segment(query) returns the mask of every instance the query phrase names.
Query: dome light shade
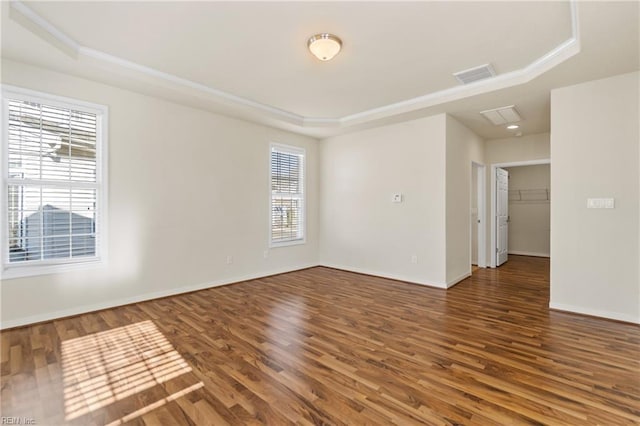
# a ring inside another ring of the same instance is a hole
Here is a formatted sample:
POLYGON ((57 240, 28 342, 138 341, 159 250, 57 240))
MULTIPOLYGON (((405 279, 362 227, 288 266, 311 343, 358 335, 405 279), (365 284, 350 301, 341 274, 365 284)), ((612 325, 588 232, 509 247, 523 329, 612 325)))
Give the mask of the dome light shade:
POLYGON ((338 37, 334 35, 326 33, 313 35, 308 41, 308 47, 312 54, 322 61, 326 61, 330 60, 339 53, 342 43, 338 37))

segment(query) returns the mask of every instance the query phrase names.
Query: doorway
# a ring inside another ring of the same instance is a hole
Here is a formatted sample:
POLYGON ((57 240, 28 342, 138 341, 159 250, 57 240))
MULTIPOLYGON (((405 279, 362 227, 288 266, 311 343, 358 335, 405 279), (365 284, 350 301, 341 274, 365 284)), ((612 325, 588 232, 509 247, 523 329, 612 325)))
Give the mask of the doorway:
POLYGON ((508 254, 549 257, 548 245, 549 237, 548 223, 549 219, 550 187, 550 159, 495 164, 491 165, 491 210, 490 267, 498 266, 508 259, 508 254), (508 191, 502 192, 498 187, 500 170, 509 171, 518 176, 515 182, 508 178, 508 191), (507 211, 511 207, 518 218, 515 224, 511 219, 512 215, 507 211), (540 166, 546 165, 546 177, 543 176, 545 167, 525 169, 526 166, 540 166), (507 200, 501 198, 500 193, 507 194, 507 200), (545 250, 545 241, 547 245, 545 250))
POLYGON ((482 164, 472 162, 471 197, 471 222, 470 220, 471 244, 470 248, 471 254, 471 267, 472 273, 475 268, 486 268, 486 220, 485 222, 486 210, 485 206, 486 200, 486 167, 482 164))

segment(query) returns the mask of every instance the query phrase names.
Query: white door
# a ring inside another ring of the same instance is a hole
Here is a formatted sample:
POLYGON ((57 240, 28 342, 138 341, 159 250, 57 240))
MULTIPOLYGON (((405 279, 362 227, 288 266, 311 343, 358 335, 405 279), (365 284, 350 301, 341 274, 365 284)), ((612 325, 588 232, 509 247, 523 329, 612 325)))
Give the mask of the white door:
POLYGON ((508 260, 508 182, 508 171, 497 167, 496 172, 496 225, 497 233, 496 237, 497 247, 496 265, 499 266, 508 260))
POLYGON ((479 225, 478 202, 478 175, 479 169, 476 163, 472 163, 471 199, 471 265, 478 265, 478 229, 479 225))

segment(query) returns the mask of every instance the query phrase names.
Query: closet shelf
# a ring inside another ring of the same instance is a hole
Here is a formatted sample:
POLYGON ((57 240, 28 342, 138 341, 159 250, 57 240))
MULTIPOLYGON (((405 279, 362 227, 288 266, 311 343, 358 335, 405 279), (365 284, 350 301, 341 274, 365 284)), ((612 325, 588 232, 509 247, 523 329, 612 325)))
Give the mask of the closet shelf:
POLYGON ((521 204, 528 203, 548 203, 550 200, 550 190, 547 188, 536 188, 532 189, 514 189, 508 191, 508 199, 510 203, 517 203, 521 204))

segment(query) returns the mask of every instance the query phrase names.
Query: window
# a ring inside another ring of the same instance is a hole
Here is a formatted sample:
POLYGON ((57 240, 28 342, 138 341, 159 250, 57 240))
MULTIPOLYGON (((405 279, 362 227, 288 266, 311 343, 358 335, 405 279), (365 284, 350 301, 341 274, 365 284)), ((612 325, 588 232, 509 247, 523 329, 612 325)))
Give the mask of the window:
POLYGON ((3 109, 2 166, 3 172, 2 199, 2 277, 9 278, 55 272, 80 263, 96 262, 104 259, 106 189, 104 184, 106 167, 105 138, 107 112, 105 107, 15 88, 3 87, 3 109))
POLYGON ((305 222, 304 175, 305 152, 301 148, 272 144, 270 158, 270 183, 271 187, 270 218, 271 225, 270 246, 300 244, 305 242, 304 226, 305 222))

